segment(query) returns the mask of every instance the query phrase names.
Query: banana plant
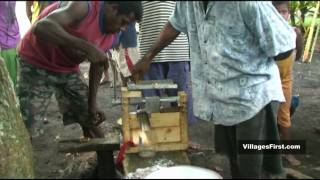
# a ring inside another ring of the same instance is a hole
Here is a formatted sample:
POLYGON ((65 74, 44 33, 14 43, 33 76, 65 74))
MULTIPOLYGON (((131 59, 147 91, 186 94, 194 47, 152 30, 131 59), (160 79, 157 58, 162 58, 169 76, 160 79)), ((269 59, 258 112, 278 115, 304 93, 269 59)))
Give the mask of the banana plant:
POLYGON ((306 32, 307 30, 307 28, 305 24, 305 18, 308 13, 312 12, 312 9, 316 7, 316 5, 317 1, 290 1, 290 8, 291 20, 291 24, 294 26, 300 26, 302 32, 306 32))
POLYGON ((301 17, 300 17, 303 23, 305 23, 305 17, 307 13, 311 12, 312 8, 316 7, 316 3, 318 2, 315 1, 296 1, 299 2, 299 9, 301 13, 301 17))

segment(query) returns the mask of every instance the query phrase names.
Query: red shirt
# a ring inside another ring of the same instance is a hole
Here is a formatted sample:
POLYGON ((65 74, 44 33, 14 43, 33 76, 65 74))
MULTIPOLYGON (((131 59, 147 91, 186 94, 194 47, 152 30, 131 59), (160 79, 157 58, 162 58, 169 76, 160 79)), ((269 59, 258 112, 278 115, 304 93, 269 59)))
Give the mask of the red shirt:
MULTIPOLYGON (((18 46, 18 51, 22 61, 47 70, 60 73, 65 73, 79 71, 79 63, 76 61, 72 61, 58 46, 53 44, 37 38, 32 32, 31 27, 23 38, 19 47, 18 46)), ((99 17, 102 3, 99 1, 89 1, 89 10, 87 16, 83 19, 81 23, 76 26, 66 28, 66 31, 75 36, 85 40, 93 44, 104 51, 111 48, 113 42, 116 34, 104 34, 100 31, 99 24, 99 17)), ((38 18, 40 19, 46 16, 51 12, 58 8, 60 3, 57 2, 52 4, 42 11, 38 18)))

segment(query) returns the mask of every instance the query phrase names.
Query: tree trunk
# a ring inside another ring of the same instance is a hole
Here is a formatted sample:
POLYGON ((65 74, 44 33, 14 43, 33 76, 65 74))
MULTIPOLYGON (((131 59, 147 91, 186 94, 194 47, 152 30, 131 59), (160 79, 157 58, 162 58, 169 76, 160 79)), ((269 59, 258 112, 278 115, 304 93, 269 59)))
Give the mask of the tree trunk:
POLYGON ((0 178, 8 179, 19 178, 34 178, 33 159, 32 148, 30 140, 29 135, 22 119, 20 111, 20 106, 14 91, 12 82, 11 81, 3 59, 0 58, 0 178))
POLYGON ((301 19, 304 27, 305 20, 305 16, 308 11, 308 7, 304 7, 300 9, 301 15, 301 19))
POLYGON ((292 15, 290 16, 291 20, 292 26, 296 26, 295 17, 295 13, 294 15, 295 11, 293 10, 291 10, 290 14, 292 15))
POLYGON ((305 20, 305 14, 307 13, 302 12, 301 15, 301 19, 304 26, 305 20))

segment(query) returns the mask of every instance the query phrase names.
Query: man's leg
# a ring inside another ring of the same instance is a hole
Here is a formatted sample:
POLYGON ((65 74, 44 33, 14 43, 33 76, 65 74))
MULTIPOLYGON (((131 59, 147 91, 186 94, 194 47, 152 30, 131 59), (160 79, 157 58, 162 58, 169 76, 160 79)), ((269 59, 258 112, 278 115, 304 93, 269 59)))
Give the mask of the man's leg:
MULTIPOLYGON (((278 112, 278 122, 281 138, 283 140, 290 140, 291 115, 290 110, 291 106, 292 94, 292 71, 294 59, 294 56, 290 56, 293 58, 288 58, 288 59, 277 62, 280 73, 282 88, 286 100, 287 101, 280 104, 278 112)), ((291 165, 296 166, 300 165, 302 163, 296 159, 292 154, 286 154, 285 156, 284 154, 284 159, 288 161, 291 165)))
MULTIPOLYGON (((267 105, 254 117, 252 119, 240 124, 236 128, 236 133, 237 141, 242 140, 260 140, 258 141, 270 140, 278 142, 280 141, 277 125, 277 115, 279 102, 272 102, 267 105)), ((266 171, 271 174, 280 174, 282 171, 282 165, 281 156, 280 152, 273 154, 265 154, 263 153, 254 155, 238 154, 239 169, 242 177, 262 178, 262 173, 266 171)))
MULTIPOLYGON (((279 106, 279 102, 271 102, 270 104, 266 106, 266 132, 266 136, 263 140, 271 140, 276 142, 280 142, 280 137, 277 122, 277 115, 279 106)), ((263 161, 263 169, 267 174, 268 175, 280 175, 283 171, 281 152, 277 152, 279 153, 269 154, 264 154, 263 161)))
MULTIPOLYGON (((83 78, 81 72, 77 73, 73 73, 65 76, 63 79, 66 79, 67 81, 59 91, 57 98, 59 104, 60 110, 63 114, 63 120, 65 125, 77 122, 82 127, 83 133, 85 137, 96 138, 103 138, 104 134, 99 127, 95 125, 88 113, 88 87, 85 82, 83 78)), ((103 175, 109 177, 115 177, 116 175, 115 165, 114 164, 113 151, 97 151, 97 157, 99 163, 103 163, 104 168, 108 167, 102 171, 98 166, 98 177, 103 175)))
POLYGON ((45 70, 39 69, 35 67, 25 63, 21 62, 21 76, 18 83, 18 97, 19 97, 22 116, 25 122, 26 126, 30 133, 31 137, 37 137, 43 133, 43 121, 42 121, 46 111, 51 98, 50 98, 54 91, 54 89, 51 83, 49 76, 45 70))
MULTIPOLYGON (((192 93, 191 89, 190 72, 190 67, 189 62, 184 61, 182 62, 170 62, 168 63, 169 67, 169 70, 166 79, 172 79, 178 86, 178 91, 182 91, 184 91, 188 96, 188 104, 187 102, 188 108, 188 120, 189 124, 193 124, 196 123, 197 119, 194 115, 193 112, 193 108, 192 93)), ((172 96, 176 96, 177 95, 177 91, 175 90, 169 89, 168 91, 168 95, 172 96)))
POLYGON ((231 169, 237 177, 233 178, 262 178, 262 174, 263 170, 267 171, 273 174, 277 174, 281 173, 282 169, 282 164, 281 157, 280 153, 276 154, 267 155, 262 153, 260 154, 239 154, 237 146, 235 146, 239 140, 259 140, 257 141, 270 140, 278 141, 280 140, 276 122, 277 122, 277 111, 278 107, 276 102, 270 103, 264 108, 255 116, 251 119, 237 125, 229 127, 225 126, 216 126, 215 135, 215 145, 218 153, 225 152, 229 157, 230 161, 231 169), (232 128, 235 128, 234 133, 232 128), (237 169, 238 171, 238 176, 237 173, 237 169))
MULTIPOLYGON (((265 139, 266 129, 265 130, 266 123, 266 119, 265 121, 266 114, 265 109, 262 109, 256 116, 251 119, 236 126, 236 136, 235 141, 242 140, 263 140, 265 139)), ((234 153, 237 154, 238 168, 239 168, 240 178, 256 178, 260 179, 262 174, 263 164, 263 154, 238 154, 238 151, 234 153)))
POLYGON ((104 77, 101 79, 100 84, 101 85, 105 84, 110 83, 109 76, 108 66, 105 64, 104 67, 104 77))
POLYGON ((234 150, 238 147, 236 147, 236 138, 235 140, 236 134, 236 127, 234 126, 229 126, 215 125, 215 151, 218 153, 228 156, 229 160, 230 167, 231 173, 232 178, 240 178, 240 174, 238 165, 237 152, 234 150))
POLYGON ((59 82, 61 85, 57 90, 56 96, 59 106, 60 111, 63 115, 63 121, 64 125, 68 125, 74 123, 79 123, 83 130, 85 136, 99 136, 103 137, 103 133, 97 128, 92 120, 89 116, 88 109, 88 87, 85 82, 80 72, 76 73, 72 73, 61 76, 59 82), (93 130, 95 134, 91 134, 93 130), (86 133, 91 133, 89 134, 86 133))

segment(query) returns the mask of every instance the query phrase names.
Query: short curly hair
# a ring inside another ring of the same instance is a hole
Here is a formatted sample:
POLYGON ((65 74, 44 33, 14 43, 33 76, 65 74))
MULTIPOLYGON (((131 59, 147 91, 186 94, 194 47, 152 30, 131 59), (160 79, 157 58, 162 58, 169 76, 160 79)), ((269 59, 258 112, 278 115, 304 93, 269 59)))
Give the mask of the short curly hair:
POLYGON ((290 5, 289 1, 272 1, 273 6, 286 5, 286 6, 289 10, 290 7, 290 5))
POLYGON ((138 22, 140 22, 142 19, 143 12, 142 3, 141 1, 104 1, 107 2, 109 4, 115 4, 119 5, 119 9, 118 10, 119 14, 123 14, 127 15, 131 13, 132 11, 135 15, 135 17, 138 22))

